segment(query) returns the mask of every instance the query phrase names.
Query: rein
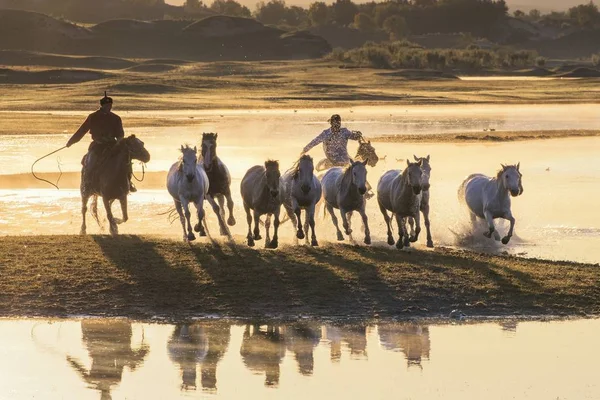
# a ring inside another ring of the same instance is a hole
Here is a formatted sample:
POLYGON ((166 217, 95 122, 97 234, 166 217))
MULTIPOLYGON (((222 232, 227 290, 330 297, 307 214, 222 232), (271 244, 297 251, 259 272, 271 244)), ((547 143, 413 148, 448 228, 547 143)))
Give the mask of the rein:
POLYGON ((62 171, 60 168, 60 164, 58 164, 58 168, 60 173, 58 178, 56 182, 56 184, 44 179, 37 176, 34 171, 34 167, 37 162, 51 155, 56 153, 61 150, 66 148, 68 146, 64 146, 43 156, 34 161, 31 167, 31 172, 34 177, 39 180, 47 183, 53 186, 58 190, 60 189, 57 185, 62 175, 62 171))

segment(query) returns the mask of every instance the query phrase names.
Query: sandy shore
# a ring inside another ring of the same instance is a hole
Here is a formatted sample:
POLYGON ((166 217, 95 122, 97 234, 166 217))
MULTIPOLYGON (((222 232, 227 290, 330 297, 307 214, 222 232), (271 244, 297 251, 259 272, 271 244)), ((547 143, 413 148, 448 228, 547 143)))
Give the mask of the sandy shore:
POLYGON ((318 248, 286 246, 275 251, 249 249, 239 237, 236 244, 203 241, 192 244, 143 236, 121 236, 116 240, 107 236, 17 236, 0 238, 0 315, 59 317, 74 315, 119 316, 146 319, 156 316, 172 319, 207 316, 290 318, 300 316, 317 317, 402 318, 447 316, 452 309, 460 309, 468 315, 588 315, 600 313, 600 266, 595 265, 487 255, 442 248, 433 251, 415 250, 409 253, 379 246, 365 247, 331 244, 318 248))

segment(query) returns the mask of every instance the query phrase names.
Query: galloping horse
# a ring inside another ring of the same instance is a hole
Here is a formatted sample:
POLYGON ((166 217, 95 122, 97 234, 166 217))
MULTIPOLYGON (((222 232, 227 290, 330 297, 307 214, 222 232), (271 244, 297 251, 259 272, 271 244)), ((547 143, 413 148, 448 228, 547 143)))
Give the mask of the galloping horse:
MULTIPOLYGON (((430 156, 420 158, 413 154, 414 160, 421 165, 422 172, 422 176, 421 180, 422 184, 422 194, 420 206, 420 211, 422 212, 427 233, 427 247, 434 248, 430 228, 429 211, 429 204, 430 194, 429 190, 430 186, 429 182, 431 173, 430 156)), ((410 235, 415 236, 414 225, 414 219, 410 216, 408 220, 411 230, 410 235)))
POLYGON ((407 167, 404 171, 396 170, 389 170, 380 178, 377 188, 377 198, 380 210, 384 218, 387 228, 387 242, 390 246, 394 244, 391 228, 391 218, 387 213, 388 209, 396 219, 399 233, 399 237, 396 243, 396 247, 401 250, 403 246, 410 246, 410 242, 414 242, 418 240, 418 236, 420 232, 420 208, 422 184, 422 171, 420 163, 412 163, 407 160, 407 167), (409 237, 406 231, 406 227, 403 219, 406 217, 414 217, 416 224, 416 231, 414 236, 409 237))
POLYGON ((201 151, 203 166, 209 180, 209 185, 208 196, 218 199, 220 209, 213 209, 217 215, 220 226, 220 234, 225 235, 229 233, 223 222, 225 215, 224 205, 226 197, 229 216, 227 223, 230 227, 236 223, 233 213, 233 202, 230 189, 231 181, 231 177, 228 168, 217 156, 217 133, 203 133, 201 145, 201 151))
POLYGON ((182 145, 180 149, 182 153, 182 159, 171 166, 167 176, 167 188, 169 193, 172 197, 182 225, 184 241, 191 241, 195 240, 195 236, 192 230, 190 219, 191 214, 189 208, 189 203, 193 202, 197 210, 198 222, 193 229, 202 236, 207 236, 202 224, 205 214, 203 207, 204 200, 208 193, 209 185, 208 178, 204 170, 197 162, 196 147, 192 148, 182 145), (186 221, 187 223, 187 232, 186 229, 186 221))
POLYGON ((322 193, 321 183, 314 174, 314 166, 312 157, 308 155, 304 155, 295 163, 294 167, 284 174, 282 178, 283 188, 283 204, 289 217, 292 221, 297 232, 296 237, 299 239, 304 239, 305 235, 302 228, 301 217, 301 209, 306 209, 305 225, 306 235, 308 235, 308 225, 310 225, 311 231, 311 246, 318 246, 315 231, 315 222, 314 217, 316 204, 320 200, 322 193))
POLYGON ((246 211, 248 227, 247 242, 250 247, 254 246, 256 240, 261 240, 259 227, 260 215, 267 214, 265 225, 266 233, 265 248, 278 248, 278 229, 280 222, 279 218, 282 201, 282 184, 278 161, 268 160, 264 166, 259 165, 251 167, 244 176, 241 182, 241 194, 245 211, 246 211), (269 235, 271 215, 274 215, 274 235, 271 241, 269 235), (253 235, 251 231, 252 216, 250 210, 253 210, 255 225, 253 235))
POLYGON ((344 230, 347 235, 351 235, 350 221, 353 211, 358 211, 362 218, 365 230, 365 235, 364 244, 371 244, 370 231, 368 225, 368 220, 365 210, 366 201, 364 196, 367 191, 366 184, 367 171, 365 166, 369 160, 362 161, 364 162, 356 161, 344 169, 340 167, 335 167, 328 170, 323 177, 321 181, 325 202, 325 207, 331 216, 334 226, 335 226, 338 240, 344 240, 344 237, 338 226, 338 220, 334 213, 334 207, 340 210, 344 230), (348 218, 346 214, 350 214, 348 218))
POLYGON ((80 189, 82 201, 82 222, 80 233, 86 235, 86 217, 88 199, 93 196, 92 215, 98 223, 97 208, 97 197, 102 196, 103 201, 110 227, 110 232, 113 236, 118 234, 118 224, 128 221, 127 202, 127 196, 129 192, 129 177, 131 160, 135 159, 145 162, 149 162, 151 154, 144 148, 144 143, 133 135, 120 139, 113 147, 107 150, 102 160, 98 162, 97 167, 99 172, 95 174, 87 174, 83 165, 80 189), (112 213, 111 206, 116 198, 120 202, 122 213, 122 219, 115 218, 112 213))
MULTIPOLYGON (((359 145, 355 159, 355 160, 359 161, 363 161, 368 160, 368 166, 375 167, 379 160, 379 158, 375 151, 374 147, 372 146, 370 141, 367 141, 362 138, 359 141, 359 145)), ((331 168, 334 166, 332 162, 327 159, 321 159, 317 164, 315 168, 318 172, 331 168)))
POLYGON ((463 182, 459 188, 459 200, 463 200, 467 205, 470 211, 471 219, 474 223, 477 217, 485 219, 488 225, 488 231, 483 233, 487 238, 491 238, 493 233, 495 240, 500 240, 500 235, 495 229, 493 220, 497 218, 503 218, 509 220, 510 224, 509 230, 506 236, 501 239, 503 244, 507 244, 512 236, 515 223, 515 219, 511 212, 511 201, 510 196, 516 197, 523 193, 522 179, 522 175, 519 170, 520 163, 513 165, 502 165, 495 178, 491 178, 481 174, 473 174, 468 176, 463 182))

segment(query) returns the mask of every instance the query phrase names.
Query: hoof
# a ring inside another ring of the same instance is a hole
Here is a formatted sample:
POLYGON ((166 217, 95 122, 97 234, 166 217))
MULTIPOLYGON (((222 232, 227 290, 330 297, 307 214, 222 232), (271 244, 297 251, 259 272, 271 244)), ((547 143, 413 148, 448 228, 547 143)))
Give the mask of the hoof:
POLYGON ((394 240, 392 236, 388 236, 388 237, 387 241, 388 245, 393 246, 395 244, 394 240))
POLYGON ((205 231, 203 230, 198 233, 200 237, 206 237, 207 235, 205 231))
POLYGON ((345 231, 346 235, 351 235, 353 231, 352 229, 346 229, 345 231))
POLYGON ((417 242, 418 238, 418 236, 411 236, 409 240, 409 241, 415 243, 413 242, 417 242))
POLYGON ((397 249, 401 250, 403 247, 403 245, 402 240, 399 239, 396 243, 396 245, 395 243, 397 249))
POLYGON ((227 223, 230 226, 234 226, 236 223, 236 221, 234 217, 232 216, 228 218, 227 223))
POLYGON ((344 239, 344 237, 342 233, 341 232, 337 232, 337 240, 339 241, 343 241, 344 239))
POLYGON ((410 247, 411 240, 410 242, 409 238, 406 237, 403 242, 405 248, 406 247, 410 247))
POLYGON ((269 242, 268 241, 265 245, 265 248, 270 249, 277 249, 278 247, 278 242, 277 240, 273 240, 269 242))
POLYGON ((200 223, 199 223, 195 225, 193 229, 194 229, 195 232, 200 232, 200 223))
POLYGON ((318 240, 314 239, 311 242, 311 246, 316 247, 318 247, 319 246, 317 241, 318 240))
POLYGON ((367 245, 371 245, 371 238, 369 237, 365 237, 364 242, 367 245))
POLYGON ((228 230, 224 228, 221 228, 220 231, 220 235, 223 236, 228 236, 229 234, 228 230))
POLYGON ((255 245, 255 243, 253 239, 251 238, 250 237, 247 241, 248 246, 250 247, 254 247, 255 245))
POLYGON ((305 235, 303 231, 299 230, 297 233, 296 237, 301 240, 305 238, 305 235))
POLYGON ((260 234, 254 234, 254 240, 261 240, 262 238, 260 234))
POLYGON ((86 229, 81 229, 80 231, 80 235, 86 235, 86 229))
POLYGON ((433 248, 434 246, 432 241, 428 241, 427 243, 427 247, 429 248, 433 248))
POLYGON ((189 241, 194 241, 196 238, 194 234, 190 232, 189 234, 188 232, 187 239, 189 241))
POLYGON ((510 239, 510 237, 508 236, 504 236, 506 237, 502 238, 502 240, 501 240, 504 245, 505 243, 505 245, 509 243, 510 239))
POLYGON ((483 235, 488 238, 491 238, 492 234, 492 232, 484 232, 483 235))

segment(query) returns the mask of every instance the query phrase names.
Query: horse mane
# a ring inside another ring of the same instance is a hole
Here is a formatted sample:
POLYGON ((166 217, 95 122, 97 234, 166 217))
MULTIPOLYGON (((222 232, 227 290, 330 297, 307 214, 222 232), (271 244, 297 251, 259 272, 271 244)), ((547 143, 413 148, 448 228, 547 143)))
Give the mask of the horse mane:
POLYGON ((279 162, 276 160, 269 160, 265 161, 265 169, 274 168, 280 169, 279 168, 279 162))
POLYGON ((351 186, 350 185, 351 182, 347 182, 352 180, 352 171, 353 167, 362 163, 359 161, 353 161, 352 163, 345 167, 343 171, 341 183, 341 187, 351 186))
POLYGON ((184 146, 186 146, 182 149, 181 147, 178 149, 182 154, 178 159, 178 166, 177 171, 180 172, 181 172, 183 163, 183 155, 184 151, 189 149, 193 151, 193 147, 192 149, 189 144, 186 143, 184 146))
POLYGON ((299 166, 301 162, 301 161, 305 160, 309 159, 307 160, 313 161, 312 157, 308 154, 304 154, 293 164, 291 168, 286 171, 286 173, 290 172, 291 170, 293 179, 297 179, 299 174, 299 166))

